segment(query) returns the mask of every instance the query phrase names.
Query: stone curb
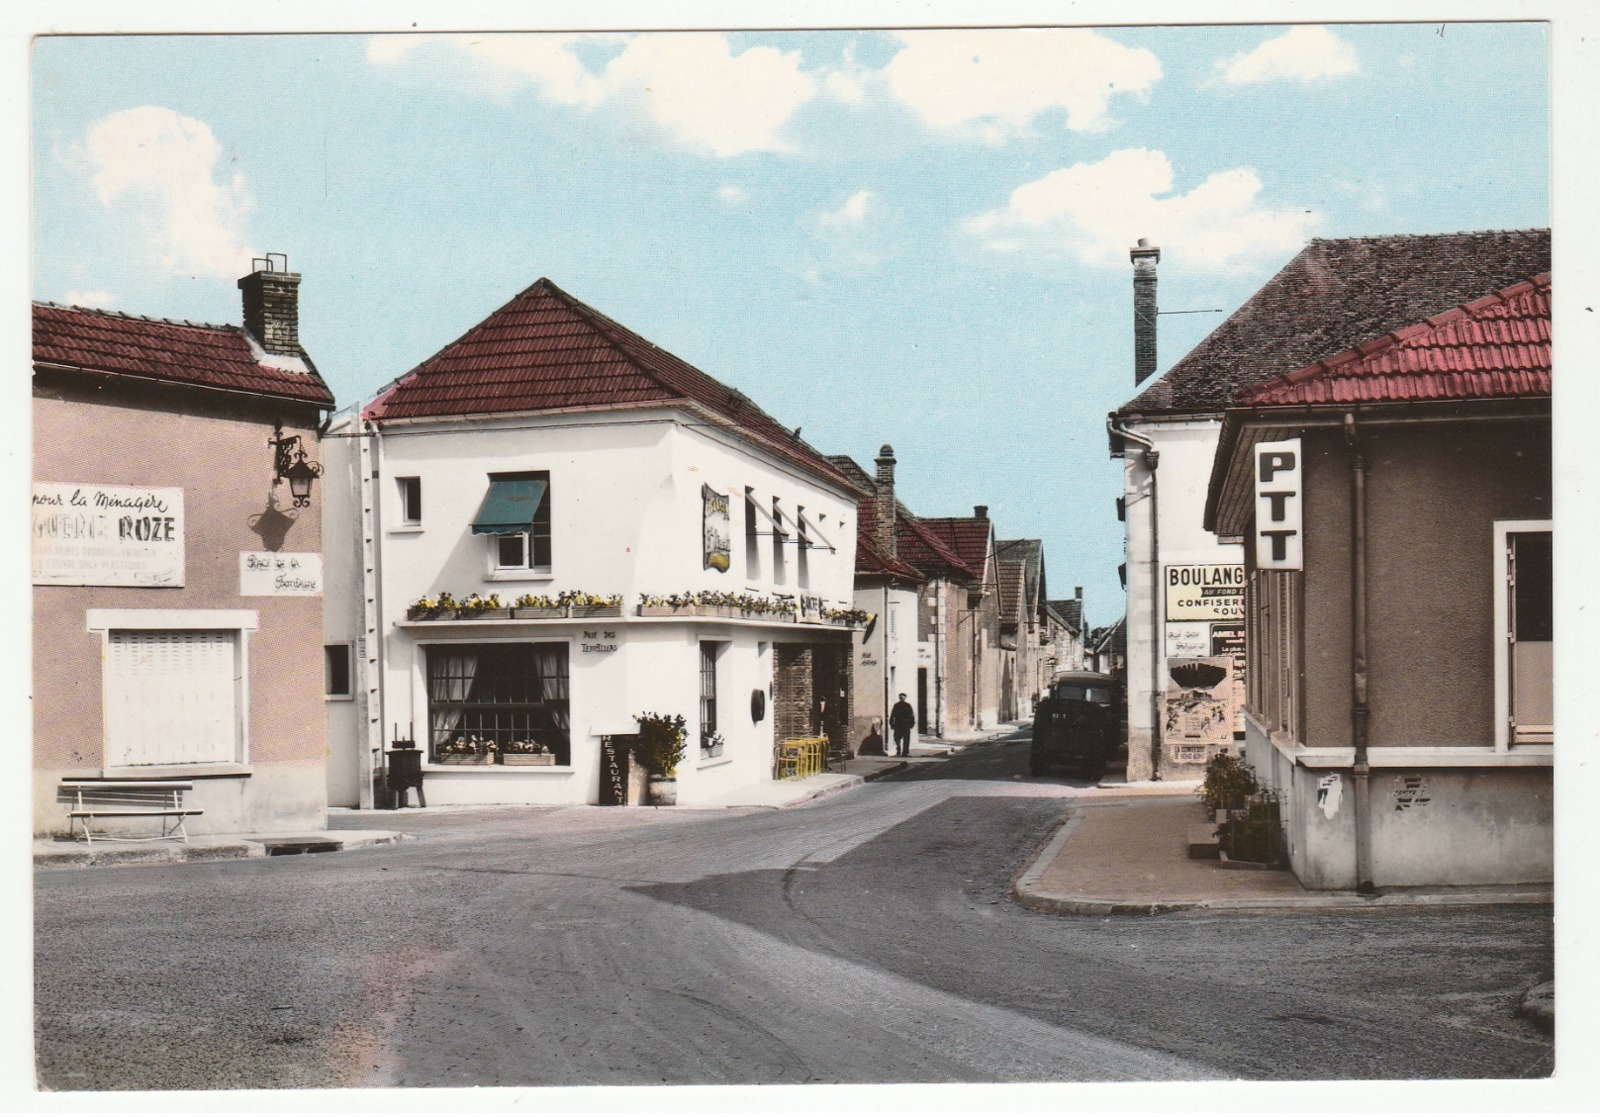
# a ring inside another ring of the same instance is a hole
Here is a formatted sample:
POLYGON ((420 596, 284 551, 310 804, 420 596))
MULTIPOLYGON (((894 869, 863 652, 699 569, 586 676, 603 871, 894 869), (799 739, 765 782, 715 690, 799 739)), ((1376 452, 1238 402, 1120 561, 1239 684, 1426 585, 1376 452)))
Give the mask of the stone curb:
MULTIPOLYGON (((201 838, 185 844, 175 843, 143 846, 117 845, 113 839, 99 843, 104 849, 84 842, 70 848, 64 843, 36 842, 33 857, 34 869, 71 869, 234 860, 266 857, 272 844, 287 839, 201 838)), ((341 831, 319 833, 314 840, 335 842, 337 852, 414 840, 414 836, 396 831, 341 831)))
MULTIPOLYGON (((1011 895, 1023 907, 1046 914, 1092 916, 1121 915, 1156 915, 1190 911, 1244 914, 1268 914, 1294 911, 1317 912, 1428 907, 1553 903, 1553 890, 1546 887, 1512 887, 1456 892, 1426 892, 1396 891, 1368 897, 1352 891, 1317 893, 1299 897, 1222 898, 1190 900, 1137 900, 1055 894, 1039 890, 1039 881, 1083 819, 1082 809, 1072 810, 1027 861, 1012 882, 1011 895)), ((1540 1007, 1524 1002, 1530 1017, 1537 1020, 1540 1007)), ((1534 1001, 1537 989, 1528 995, 1534 1001)))

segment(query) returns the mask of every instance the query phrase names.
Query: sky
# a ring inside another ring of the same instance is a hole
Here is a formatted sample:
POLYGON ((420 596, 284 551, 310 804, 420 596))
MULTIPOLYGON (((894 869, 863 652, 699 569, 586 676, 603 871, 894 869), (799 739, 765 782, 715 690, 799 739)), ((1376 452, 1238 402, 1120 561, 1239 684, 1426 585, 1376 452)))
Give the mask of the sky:
POLYGON ((368 398, 542 277, 747 395, 825 454, 849 454, 869 469, 881 443, 895 446, 899 497, 920 516, 965 515, 986 504, 1001 538, 1042 538, 1051 597, 1084 586, 1086 616, 1097 626, 1121 616, 1120 463, 1108 458, 1105 415, 1133 396, 1130 246, 1143 236, 1161 247, 1160 299, 1161 317, 1159 370, 1166 370, 1314 238, 1549 226, 1549 39, 1545 24, 1522 23, 560 34, 42 36, 31 46, 33 298, 213 324, 240 321, 237 279, 264 252, 284 252, 301 282, 301 339, 342 406, 368 398))

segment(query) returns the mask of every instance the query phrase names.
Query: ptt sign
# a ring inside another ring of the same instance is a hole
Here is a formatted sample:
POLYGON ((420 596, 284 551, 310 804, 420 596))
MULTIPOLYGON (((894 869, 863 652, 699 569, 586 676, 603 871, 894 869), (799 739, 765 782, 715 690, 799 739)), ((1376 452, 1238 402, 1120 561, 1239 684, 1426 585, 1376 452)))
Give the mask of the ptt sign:
POLYGON ((1302 512, 1303 485, 1301 439, 1258 444, 1255 449, 1254 489, 1255 495, 1255 552, 1257 569, 1298 570, 1303 567, 1302 512))

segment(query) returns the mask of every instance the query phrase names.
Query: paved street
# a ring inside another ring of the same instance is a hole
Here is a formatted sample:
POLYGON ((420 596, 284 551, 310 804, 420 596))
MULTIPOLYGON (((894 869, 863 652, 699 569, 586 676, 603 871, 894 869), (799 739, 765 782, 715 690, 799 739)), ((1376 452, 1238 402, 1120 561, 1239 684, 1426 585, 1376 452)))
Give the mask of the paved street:
POLYGON ((1552 973, 1551 910, 1539 906, 1260 916, 1061 917, 1026 911, 1007 898, 1011 878, 1062 815, 1073 784, 1026 777, 1025 734, 792 810, 666 811, 566 808, 404 813, 355 824, 407 829, 419 841, 338 854, 38 874, 36 890, 38 1063, 41 1085, 53 1089, 721 1083, 1069 1081, 1252 1078, 1514 1078, 1551 1073, 1551 1042, 1512 1013, 1523 992, 1552 973))

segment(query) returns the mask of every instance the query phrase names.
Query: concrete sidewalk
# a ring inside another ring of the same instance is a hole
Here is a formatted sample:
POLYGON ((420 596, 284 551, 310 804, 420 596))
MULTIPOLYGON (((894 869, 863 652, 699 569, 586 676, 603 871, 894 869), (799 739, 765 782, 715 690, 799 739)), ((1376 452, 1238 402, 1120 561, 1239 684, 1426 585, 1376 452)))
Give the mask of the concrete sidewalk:
POLYGON ((409 835, 387 830, 323 830, 291 835, 253 836, 220 835, 195 837, 186 842, 178 840, 128 840, 102 839, 89 843, 79 839, 45 839, 33 841, 33 862, 36 869, 59 869, 141 864, 167 864, 192 861, 214 861, 317 852, 331 852, 388 844, 408 839, 409 835))
POLYGON ((1294 910, 1317 911, 1449 905, 1552 903, 1552 889, 1546 885, 1526 885, 1382 889, 1377 896, 1363 896, 1351 891, 1307 891, 1289 871, 1227 868, 1219 861, 1188 857, 1190 829, 1206 822, 1205 809, 1193 795, 1174 796, 1171 785, 1102 785, 1081 805, 1075 807, 1017 877, 1012 889, 1023 906, 1046 912, 1077 915, 1152 914, 1190 910, 1253 912, 1294 910))

